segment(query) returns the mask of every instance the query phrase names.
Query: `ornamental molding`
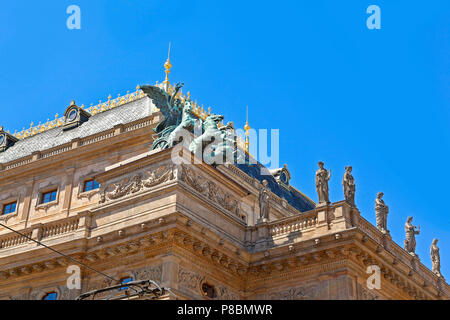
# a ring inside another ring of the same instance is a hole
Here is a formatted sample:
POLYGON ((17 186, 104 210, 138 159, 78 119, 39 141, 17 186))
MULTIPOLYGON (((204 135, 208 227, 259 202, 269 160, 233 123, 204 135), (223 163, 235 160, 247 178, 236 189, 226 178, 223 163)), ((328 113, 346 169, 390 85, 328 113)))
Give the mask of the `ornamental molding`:
POLYGON ((91 200, 92 197, 100 193, 99 189, 95 189, 95 190, 88 191, 79 193, 77 196, 78 199, 88 198, 86 199, 91 200))
POLYGON ((35 206, 35 210, 38 211, 43 211, 47 212, 50 208, 58 205, 59 203, 58 198, 59 200, 59 193, 58 191, 57 199, 54 201, 42 204, 39 204, 35 206))
POLYGON ((18 216, 18 210, 16 206, 16 210, 15 213, 3 215, 0 216, 0 221, 5 222, 3 223, 7 223, 10 219, 15 218, 18 216))

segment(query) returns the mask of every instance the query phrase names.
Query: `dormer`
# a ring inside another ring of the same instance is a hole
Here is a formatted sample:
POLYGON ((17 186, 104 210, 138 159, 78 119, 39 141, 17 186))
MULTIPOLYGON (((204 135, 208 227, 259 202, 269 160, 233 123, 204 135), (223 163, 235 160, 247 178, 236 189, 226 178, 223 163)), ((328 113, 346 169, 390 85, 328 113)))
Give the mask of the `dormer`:
POLYGON ((79 126, 90 118, 91 114, 79 107, 75 104, 75 101, 72 101, 71 104, 66 110, 64 114, 64 121, 63 130, 69 130, 71 129, 79 126))
POLYGON ((287 167, 286 163, 283 168, 273 169, 275 170, 270 170, 270 172, 277 182, 277 183, 283 187, 284 187, 289 190, 289 182, 291 178, 291 175, 287 168, 287 167))
POLYGON ((7 149, 15 144, 19 139, 12 135, 7 132, 3 131, 3 127, 0 126, 0 152, 4 152, 7 149))

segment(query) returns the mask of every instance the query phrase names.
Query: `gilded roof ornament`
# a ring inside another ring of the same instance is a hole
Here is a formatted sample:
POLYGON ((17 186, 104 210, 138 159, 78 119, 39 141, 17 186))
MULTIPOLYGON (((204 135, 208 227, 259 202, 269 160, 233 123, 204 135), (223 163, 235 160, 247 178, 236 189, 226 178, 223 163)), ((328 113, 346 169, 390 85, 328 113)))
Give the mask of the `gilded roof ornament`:
MULTIPOLYGON (((125 104, 144 97, 144 94, 138 85, 136 92, 130 94, 129 91, 126 96, 122 97, 121 98, 120 93, 116 99, 112 99, 111 94, 108 98, 108 101, 103 103, 100 100, 99 104, 95 106, 91 103, 89 108, 85 108, 83 104, 81 108, 92 115, 107 111, 111 109, 125 104)), ((60 117, 57 113, 53 121, 47 120, 47 122, 43 124, 39 123, 38 127, 34 127, 34 123, 32 122, 29 129, 23 128, 21 132, 16 132, 13 136, 19 139, 23 139, 54 128, 64 126, 64 116, 60 117)), ((72 100, 69 107, 75 105, 75 100, 72 100)))
POLYGON ((251 127, 249 126, 248 117, 248 105, 247 108, 247 112, 246 121, 246 125, 244 126, 245 134, 245 150, 248 154, 249 150, 249 139, 250 131, 251 127))
POLYGON ((172 64, 170 62, 170 58, 171 44, 169 41, 169 47, 168 58, 164 65, 165 69, 165 73, 166 75, 165 79, 163 83, 167 85, 169 84, 169 79, 170 69, 172 68, 172 64))

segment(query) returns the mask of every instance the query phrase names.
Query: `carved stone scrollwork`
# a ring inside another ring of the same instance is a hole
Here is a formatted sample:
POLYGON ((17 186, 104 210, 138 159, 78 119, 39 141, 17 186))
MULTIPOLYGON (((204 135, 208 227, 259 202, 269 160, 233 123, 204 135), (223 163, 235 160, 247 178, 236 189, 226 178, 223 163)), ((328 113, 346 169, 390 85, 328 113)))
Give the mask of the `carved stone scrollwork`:
POLYGON ((104 188, 101 194, 101 202, 103 203, 109 200, 115 200, 130 195, 135 194, 139 192, 165 182, 171 181, 175 179, 174 165, 166 165, 145 173, 139 173, 131 177, 126 178, 117 183, 110 184, 104 188))
POLYGON ((373 293, 373 290, 369 290, 359 283, 357 285, 358 296, 358 300, 379 300, 380 298, 379 296, 373 293))
POLYGON ((96 190, 86 191, 88 192, 83 192, 77 195, 77 198, 80 199, 87 198, 88 200, 92 200, 91 199, 94 195, 99 194, 99 190, 97 188, 96 190))
POLYGON ((43 204, 36 205, 35 208, 36 211, 43 211, 47 212, 49 208, 53 207, 58 205, 58 200, 57 200, 43 204))
POLYGON ((178 276, 179 286, 182 287, 193 290, 198 288, 202 279, 202 276, 198 274, 183 268, 184 267, 180 267, 179 269, 178 276))
POLYGON ((222 286, 218 286, 216 290, 217 298, 220 300, 239 300, 239 296, 236 294, 232 292, 227 288, 222 286))
POLYGON ((265 299, 274 300, 309 300, 318 298, 318 288, 313 285, 302 287, 288 289, 283 291, 271 293, 264 297, 265 299))
POLYGON ((210 200, 239 218, 243 220, 245 218, 240 215, 239 201, 231 195, 223 190, 215 183, 199 175, 193 170, 189 169, 187 166, 183 166, 181 180, 198 192, 210 200))
POLYGON ((147 267, 140 269, 135 272, 134 273, 134 279, 137 280, 152 280, 158 283, 161 282, 162 276, 162 267, 160 264, 159 266, 155 266, 147 267))

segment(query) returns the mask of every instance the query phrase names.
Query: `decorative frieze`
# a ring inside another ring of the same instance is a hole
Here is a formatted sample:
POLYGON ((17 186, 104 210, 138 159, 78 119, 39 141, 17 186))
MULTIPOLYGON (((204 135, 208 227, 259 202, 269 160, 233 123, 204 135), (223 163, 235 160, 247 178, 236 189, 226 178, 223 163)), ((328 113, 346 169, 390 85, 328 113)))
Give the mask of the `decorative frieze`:
POLYGON ((101 196, 101 203, 122 198, 129 195, 136 194, 150 188, 163 183, 175 180, 176 176, 174 170, 176 170, 174 164, 168 164, 148 171, 137 173, 130 177, 123 178, 118 182, 111 183, 102 189, 101 196))
POLYGON ((224 209, 230 212, 235 216, 242 220, 245 220, 245 216, 240 214, 240 210, 239 201, 233 196, 229 193, 225 191, 214 182, 200 175, 186 165, 182 165, 182 169, 181 180, 211 201, 218 205, 224 209))
POLYGON ((309 300, 321 298, 327 298, 320 296, 320 291, 318 285, 309 285, 307 286, 303 286, 287 289, 280 291, 272 292, 261 294, 256 295, 255 299, 262 300, 303 300, 307 299, 309 300))
POLYGON ((192 290, 196 290, 196 289, 200 290, 200 282, 202 281, 203 277, 197 273, 194 272, 186 269, 181 266, 179 267, 178 276, 178 283, 179 287, 188 289, 192 290))
POLYGON ((152 280, 158 283, 161 282, 162 278, 162 267, 163 266, 160 265, 156 266, 152 266, 143 268, 133 272, 134 278, 136 280, 152 280))

